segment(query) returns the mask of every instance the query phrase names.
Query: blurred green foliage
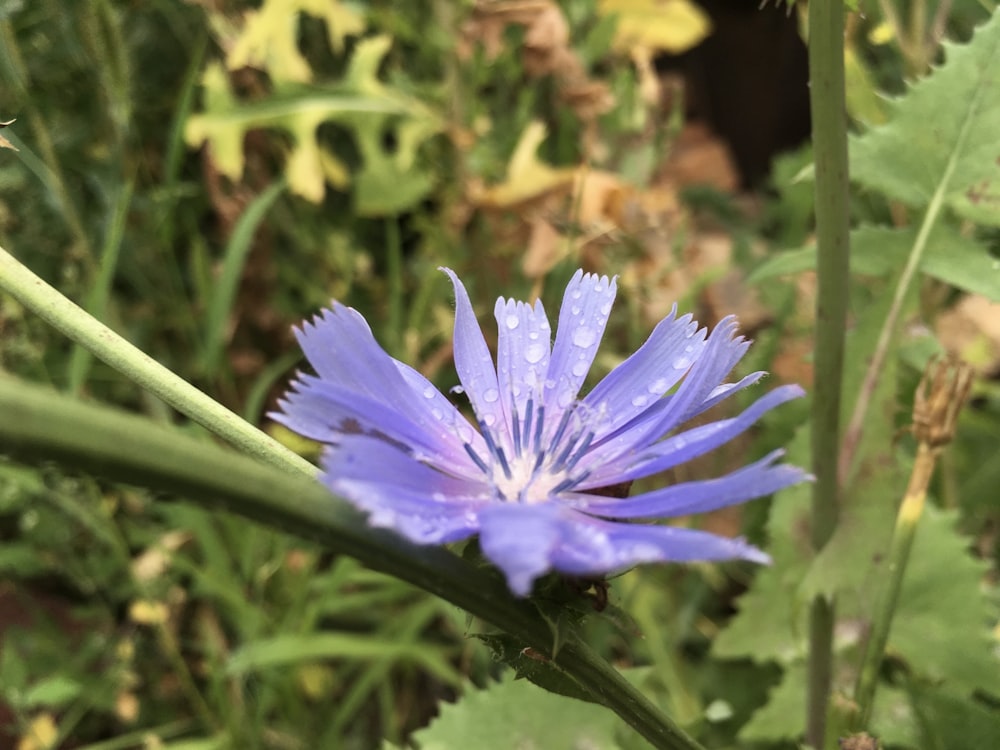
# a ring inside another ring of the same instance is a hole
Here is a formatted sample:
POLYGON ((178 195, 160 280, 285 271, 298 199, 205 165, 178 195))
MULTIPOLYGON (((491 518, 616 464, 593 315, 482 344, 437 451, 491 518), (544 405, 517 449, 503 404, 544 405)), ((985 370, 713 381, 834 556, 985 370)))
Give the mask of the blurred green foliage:
MULTIPOLYGON (((450 298, 438 265, 460 269, 481 309, 499 294, 523 298, 557 292, 577 265, 621 275, 622 299, 594 375, 620 362, 675 300, 710 319, 730 311, 720 278, 756 268, 759 314, 748 369, 774 369, 784 378, 807 379, 812 300, 806 275, 798 286, 784 281, 808 268, 811 192, 798 178, 809 151, 780 158, 761 211, 747 212, 725 187, 682 189, 668 165, 681 131, 681 107, 664 105, 668 88, 615 38, 624 2, 507 3, 187 0, 0 1, 0 120, 18 118, 4 133, 19 151, 0 150, 0 244, 156 358, 258 424, 298 361, 289 328, 334 297, 363 311, 390 353, 414 364, 445 389, 456 381, 449 362, 450 298)), ((3 731, 35 748, 367 748, 404 740, 433 717, 440 702, 489 685, 415 737, 425 747, 459 747, 454 728, 491 709, 537 724, 556 710, 506 681, 462 614, 418 590, 266 529, 96 480, 0 464, 0 700, 12 717, 3 731)), ((912 442, 894 439, 924 357, 942 346, 927 329, 895 343, 866 466, 890 465, 848 515, 850 537, 819 570, 804 549, 806 488, 711 523, 766 540, 777 564, 752 580, 747 569, 699 566, 632 571, 612 583, 612 609, 583 618, 593 643, 622 665, 649 667, 635 679, 709 747, 793 747, 801 729, 804 579, 809 589, 836 590, 844 606, 838 687, 851 685, 860 640, 878 590, 878 561, 856 552, 884 544, 912 442)), ((997 744, 997 594, 1000 385, 982 378, 934 490, 942 511, 928 517, 875 718, 889 747, 953 747, 997 744)), ((954 3, 940 30, 920 2, 895 27, 872 2, 848 33, 849 106, 859 129, 897 119, 885 138, 949 145, 923 125, 971 96, 969 74, 947 78, 917 118, 877 97, 942 61, 941 32, 966 40, 986 15, 977 2, 954 3)), ((867 135, 855 152, 864 190, 855 199, 857 261, 851 372, 858 378, 923 209, 920 181, 900 169, 899 148, 867 135)), ((0 364, 4 371, 175 422, 170 411, 2 298, 0 364)), ((966 292, 997 299, 994 221, 965 204, 960 184, 922 266, 928 276, 908 309, 928 326, 966 292)), ((788 442, 804 415, 793 407, 765 421, 752 443, 690 470, 707 473, 788 442)), ((603 717, 593 717, 610 748, 634 746, 603 717)), ((980 331, 962 344, 967 354, 989 348, 980 331)), ((925 148, 904 163, 927 175, 925 148)), ((790 450, 797 463, 807 463, 801 437, 790 450)), ((981 94, 995 110, 1000 97, 995 87, 981 94)))

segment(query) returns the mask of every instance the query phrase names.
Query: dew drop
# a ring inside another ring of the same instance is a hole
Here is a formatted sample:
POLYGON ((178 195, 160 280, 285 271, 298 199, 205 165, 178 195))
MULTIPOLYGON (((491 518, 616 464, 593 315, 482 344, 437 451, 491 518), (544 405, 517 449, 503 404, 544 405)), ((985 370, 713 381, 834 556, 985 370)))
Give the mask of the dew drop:
POLYGON ((513 330, 517 328, 519 324, 519 320, 518 316, 511 314, 506 317, 506 325, 508 329, 513 330))
POLYGON ((603 286, 601 282, 597 281, 594 286, 594 291, 596 292, 600 292, 603 290, 603 286))
POLYGON ((491 427, 495 424, 496 420, 495 414, 490 413, 486 413, 483 418, 484 423, 487 427, 491 427))
MULTIPOLYGON (((497 401, 499 397, 499 392, 495 389, 491 388, 486 390, 483 394, 483 399, 488 403, 493 403, 497 401)), ((487 424, 491 424, 491 422, 487 421, 487 424)), ((488 417, 492 415, 487 415, 488 417)))
POLYGON ((572 372, 574 376, 581 377, 585 376, 589 368, 585 361, 579 361, 572 366, 572 372))
POLYGON ((540 334, 536 331, 533 331, 529 333, 529 338, 532 340, 536 340, 538 339, 540 334))
POLYGON ((648 402, 648 396, 644 395, 638 395, 632 398, 631 402, 633 406, 640 407, 645 406, 648 402))
POLYGON ((444 414, 442 410, 437 408, 432 409, 432 414, 434 418, 440 421, 444 419, 444 414))
POLYGON ((544 345, 540 343, 534 343, 525 348, 524 357, 527 363, 532 364, 536 364, 544 357, 545 351, 544 345))
POLYGON ((571 297, 574 299, 579 299, 582 295, 581 290, 577 289, 572 292, 571 297))
POLYGON ((667 390, 668 382, 665 378, 659 378, 649 384, 647 387, 648 392, 652 394, 662 394, 667 390))
POLYGON ((568 407, 573 400, 574 396, 573 392, 569 390, 565 390, 560 393, 557 400, 559 407, 564 408, 568 407))
POLYGON ((576 305, 572 306, 571 311, 573 315, 579 315, 581 312, 581 308, 579 305, 576 305))
POLYGON ((595 341, 597 337, 595 332, 589 328, 580 328, 573 334, 572 343, 577 346, 584 348, 591 346, 595 341))
POLYGON ((432 386, 427 386, 423 391, 423 398, 429 399, 433 398, 435 394, 435 390, 432 386))
POLYGON ((678 357, 673 363, 673 367, 678 370, 687 369, 691 364, 691 360, 687 357, 678 357))
POLYGON ((612 303, 607 301, 601 308, 601 313, 606 316, 609 315, 612 308, 612 303))

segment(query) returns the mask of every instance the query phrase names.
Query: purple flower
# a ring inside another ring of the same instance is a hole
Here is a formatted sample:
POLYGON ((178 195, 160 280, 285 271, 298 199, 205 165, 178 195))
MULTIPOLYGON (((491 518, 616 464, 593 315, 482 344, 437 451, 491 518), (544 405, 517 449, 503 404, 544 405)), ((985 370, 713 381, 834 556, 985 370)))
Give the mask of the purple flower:
POLYGON ((809 477, 799 468, 777 463, 781 450, 721 478, 674 484, 626 499, 602 496, 599 489, 668 470, 727 442, 753 425, 765 412, 804 393, 797 385, 783 385, 762 396, 740 415, 677 432, 679 426, 765 375, 758 371, 732 384, 723 381, 749 347, 730 316, 709 334, 688 316, 676 317, 676 309, 656 326, 647 341, 584 396, 579 394, 601 340, 616 293, 616 280, 577 271, 565 291, 554 344, 543 306, 499 298, 494 309, 499 331, 497 365, 493 360, 464 287, 452 270, 444 269, 453 282, 456 298, 454 357, 456 369, 475 416, 474 425, 420 373, 384 352, 359 312, 335 302, 295 333, 318 377, 300 374, 274 418, 298 433, 328 445, 322 458, 323 482, 335 493, 369 514, 369 521, 421 544, 449 543, 479 534, 482 552, 503 571, 514 594, 528 595, 536 578, 551 570, 573 575, 600 575, 644 562, 744 559, 768 563, 768 556, 740 539, 728 539, 697 530, 627 521, 701 513, 770 494, 809 477))

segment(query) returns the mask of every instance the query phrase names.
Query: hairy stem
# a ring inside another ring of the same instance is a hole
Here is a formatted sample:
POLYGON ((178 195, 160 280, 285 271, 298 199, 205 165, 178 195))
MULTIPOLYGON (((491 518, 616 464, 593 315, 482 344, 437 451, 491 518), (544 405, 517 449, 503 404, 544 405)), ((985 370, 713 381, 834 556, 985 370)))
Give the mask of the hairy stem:
POLYGON ((310 463, 251 425, 144 353, 54 289, 0 247, 0 287, 64 334, 110 366, 221 438, 254 458, 295 473, 313 476, 317 471, 310 463))
MULTIPOLYGON (((819 551, 831 537, 837 522, 839 499, 838 460, 844 340, 849 282, 848 270, 849 250, 848 172, 844 58, 844 4, 839 0, 820 0, 809 3, 809 41, 810 93, 815 169, 816 223, 818 251, 818 289, 815 356, 816 381, 813 395, 811 421, 812 470, 816 478, 812 504, 812 544, 819 551)), ((818 596, 812 603, 810 612, 806 741, 814 748, 823 748, 832 666, 832 645, 835 603, 818 596)))
MULTIPOLYGON (((366 566, 411 583, 462 608, 506 632, 543 654, 550 652, 553 638, 550 626, 529 601, 513 598, 500 578, 475 567, 443 548, 415 545, 389 531, 369 527, 364 515, 332 496, 321 484, 298 473, 275 467, 128 414, 105 407, 82 403, 45 389, 0 376, 0 452, 31 462, 52 462, 157 491, 179 495, 202 506, 226 510, 310 540, 359 560, 366 566)), ((664 750, 703 750, 700 746, 575 634, 552 657, 554 664, 655 746, 664 750)))

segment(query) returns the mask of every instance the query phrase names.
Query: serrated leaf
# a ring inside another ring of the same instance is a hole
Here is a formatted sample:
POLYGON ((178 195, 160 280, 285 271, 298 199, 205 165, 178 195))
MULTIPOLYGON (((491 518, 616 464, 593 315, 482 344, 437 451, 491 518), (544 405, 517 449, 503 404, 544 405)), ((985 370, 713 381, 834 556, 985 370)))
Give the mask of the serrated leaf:
POLYGON ((888 650, 905 660, 916 675, 937 682, 943 682, 968 694, 981 688, 1000 696, 1000 661, 988 633, 988 625, 996 621, 996 611, 988 606, 982 592, 982 581, 989 565, 971 557, 966 550, 970 543, 956 532, 957 514, 928 508, 920 522, 889 637, 888 650))
POLYGON ((190 146, 207 145, 218 169, 231 180, 240 180, 244 169, 243 140, 249 130, 266 128, 280 130, 291 138, 285 173, 291 192, 316 203, 324 197, 326 179, 341 189, 352 179, 347 167, 317 140, 320 125, 331 120, 352 130, 362 153, 362 168, 352 177, 358 186, 355 192, 356 209, 364 215, 382 215, 402 211, 423 199, 434 183, 430 175, 417 169, 414 161, 419 146, 442 129, 441 120, 423 103, 383 85, 377 78, 378 69, 392 42, 389 36, 367 38, 356 45, 347 73, 341 81, 320 86, 285 83, 267 97, 254 102, 239 102, 232 96, 225 71, 217 64, 208 66, 203 76, 205 110, 188 118, 184 138, 190 146), (395 136, 397 148, 387 151, 381 140, 387 134, 395 136))
POLYGON ((913 690, 913 703, 920 717, 923 736, 919 747, 923 750, 980 750, 1000 747, 1000 711, 988 709, 983 705, 944 689, 919 684, 913 690))
POLYGON ((546 750, 573 750, 577 748, 592 748, 596 750, 619 750, 621 746, 615 737, 619 722, 610 711, 597 710, 590 704, 552 694, 524 680, 508 680, 484 690, 469 690, 458 703, 442 705, 439 716, 429 727, 414 733, 413 738, 422 750, 455 750, 469 748, 480 750, 509 750, 515 748, 546 750))
MULTIPOLYGON (((920 265, 921 272, 964 291, 981 294, 994 301, 1000 301, 1000 265, 981 244, 960 234, 953 226, 939 222, 931 232, 920 265)), ((866 225, 851 231, 851 246, 850 269, 852 274, 880 277, 902 269, 917 237, 917 229, 913 227, 900 229, 866 225)), ((748 277, 748 283, 760 283, 772 277, 816 269, 816 246, 812 246, 775 254, 757 267, 748 277)))
POLYGON ((945 44, 946 62, 929 76, 914 84, 903 98, 890 102, 890 121, 852 140, 850 147, 850 172, 854 181, 913 207, 926 207, 939 190, 946 204, 962 217, 985 224, 1000 225, 1000 146, 997 141, 1000 122, 1000 15, 996 14, 979 29, 967 45, 945 44))
MULTIPOLYGON (((739 612, 714 640, 712 650, 714 657, 728 659, 750 658, 756 662, 773 661, 788 665, 803 657, 808 609, 798 598, 799 587, 814 555, 809 537, 810 485, 799 485, 777 493, 772 504, 768 525, 771 542, 767 549, 773 560, 773 565, 758 570, 751 587, 737 602, 739 612)), ((801 429, 788 447, 788 462, 797 465, 809 465, 808 430, 801 429)))
POLYGON ((535 652, 507 634, 480 634, 476 636, 490 649, 494 659, 511 667, 517 677, 531 682, 548 692, 586 702, 596 702, 593 695, 582 687, 543 654, 535 652))
POLYGON ((786 669, 780 683, 769 694, 767 704, 754 713, 750 721, 741 728, 738 737, 745 742, 770 742, 796 739, 802 734, 806 712, 806 664, 799 662, 786 669))
POLYGON ((336 0, 265 0, 260 9, 247 11, 242 31, 228 52, 226 62, 230 71, 246 66, 253 66, 265 71, 273 81, 288 82, 309 82, 313 72, 298 49, 299 17, 303 12, 325 20, 329 42, 335 53, 342 52, 346 37, 362 33, 365 27, 364 19, 357 11, 336 0))

